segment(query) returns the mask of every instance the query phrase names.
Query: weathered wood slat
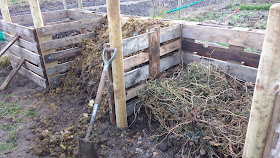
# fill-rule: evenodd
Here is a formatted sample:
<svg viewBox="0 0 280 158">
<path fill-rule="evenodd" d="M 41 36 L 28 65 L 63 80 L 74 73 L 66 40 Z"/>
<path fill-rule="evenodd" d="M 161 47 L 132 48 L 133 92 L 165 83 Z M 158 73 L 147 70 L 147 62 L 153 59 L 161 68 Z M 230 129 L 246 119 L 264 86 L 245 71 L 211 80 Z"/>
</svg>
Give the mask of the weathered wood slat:
<svg viewBox="0 0 280 158">
<path fill-rule="evenodd" d="M 91 37 L 89 36 L 93 33 L 89 33 L 87 34 L 80 34 L 75 36 L 67 37 L 59 39 L 48 41 L 41 44 L 41 48 L 43 52 L 44 51 L 58 48 L 70 45 L 75 44 L 82 42 L 83 39 L 86 38 Z"/>
<path fill-rule="evenodd" d="M 149 34 L 154 32 L 150 32 L 148 33 L 143 34 L 133 37 L 127 38 L 123 40 L 123 55 L 126 56 L 131 54 L 140 50 L 143 50 L 149 47 Z M 166 28 L 160 29 L 160 43 L 161 43 L 177 38 L 179 38 L 181 34 L 180 25 L 177 25 Z"/>
<path fill-rule="evenodd" d="M 32 43 L 27 41 L 23 39 L 18 39 L 14 44 L 18 45 L 18 46 L 26 48 L 28 50 L 32 51 L 36 53 L 38 53 L 38 51 L 37 44 Z M 4 32 L 3 31 L 4 38 L 8 41 L 12 40 L 13 36 L 8 34 Z"/>
<path fill-rule="evenodd" d="M 26 49 L 20 47 L 16 45 L 12 45 L 9 49 L 12 53 L 21 58 L 22 57 L 28 61 L 29 61 L 34 64 L 37 65 L 41 64 L 40 63 L 40 55 L 34 53 Z"/>
<path fill-rule="evenodd" d="M 70 62 L 61 63 L 63 64 L 58 64 L 57 66 L 50 68 L 47 69 L 47 73 L 49 76 L 52 75 L 60 73 L 63 73 L 67 71 L 71 68 L 72 61 L 68 61 Z"/>
<path fill-rule="evenodd" d="M 145 49 L 149 47 L 149 42 L 148 37 L 149 33 L 144 33 L 146 34 L 142 34 L 134 37 L 127 38 L 123 40 L 123 55 L 126 56 L 134 52 L 138 52 L 137 51 Z"/>
<path fill-rule="evenodd" d="M 158 31 L 154 32 L 149 34 L 149 73 L 152 78 L 157 78 L 159 76 L 160 72 L 160 32 Z"/>
<path fill-rule="evenodd" d="M 72 49 L 68 49 L 60 51 L 50 54 L 44 56 L 45 63 L 49 63 L 51 62 L 60 60 L 76 56 L 77 54 L 78 56 L 78 48 L 70 48 Z"/>
<path fill-rule="evenodd" d="M 248 66 L 257 68 L 259 63 L 260 55 L 261 54 L 254 53 L 250 53 L 242 51 L 241 50 L 243 49 L 236 50 L 238 49 L 230 49 L 212 46 L 206 46 L 206 47 L 202 44 L 197 43 L 188 41 L 188 40 L 183 39 L 182 42 L 182 47 L 183 51 L 193 52 L 197 52 L 198 55 L 226 61 L 234 61 L 239 63 L 243 62 Z"/>
<path fill-rule="evenodd" d="M 49 35 L 57 33 L 69 31 L 77 29 L 86 28 L 89 30 L 91 30 L 93 26 L 99 25 L 101 18 L 100 16 L 100 18 L 88 19 L 84 19 L 77 21 L 63 23 L 59 24 L 55 24 L 38 28 L 37 29 L 38 35 L 41 36 Z"/>
<path fill-rule="evenodd" d="M 231 45 L 239 46 L 244 47 L 255 48 L 261 50 L 262 48 L 265 33 L 260 31 L 250 31 L 250 29 L 240 28 L 217 27 L 206 26 L 196 25 L 199 23 L 183 22 L 182 21 L 183 27 L 182 37 L 185 38 L 203 40 L 212 42 L 225 43 Z"/>
<path fill-rule="evenodd" d="M 172 26 L 165 28 L 160 29 L 160 43 L 162 43 L 173 39 L 178 38 L 181 36 L 181 26 L 182 25 L 178 24 L 174 26 Z"/>
<path fill-rule="evenodd" d="M 24 65 L 23 63 L 23 67 L 24 67 L 43 77 L 44 77 L 44 74 L 42 69 L 37 66 L 34 65 L 25 60 Z M 16 63 L 18 63 L 20 59 L 20 58 L 16 56 L 11 53 L 8 53 L 11 61 L 12 61 Z"/>
<path fill-rule="evenodd" d="M 11 23 L 1 20 L 0 19 L 0 24 L 1 28 L 4 32 L 11 33 L 12 33 L 21 37 L 26 40 L 34 42 L 36 42 L 35 39 L 34 33 L 34 29 L 33 29 L 23 26 L 17 24 Z"/>
<path fill-rule="evenodd" d="M 46 80 L 38 75 L 31 71 L 26 69 L 27 68 L 21 67 L 19 71 L 19 73 L 23 75 L 24 76 L 28 77 L 29 79 L 33 81 L 40 86 L 44 88 L 46 88 L 47 87 L 46 82 Z M 11 60 L 11 64 L 14 68 L 16 65 L 16 63 L 12 61 Z"/>
<path fill-rule="evenodd" d="M 149 65 L 144 65 L 146 66 L 143 66 L 134 70 L 130 71 L 126 73 L 125 74 L 125 88 L 128 88 L 142 81 L 146 80 L 149 76 Z M 180 54 L 178 53 L 176 53 L 172 55 L 161 59 L 160 62 L 160 72 L 162 72 L 174 66 L 179 64 L 180 62 Z"/>
<path fill-rule="evenodd" d="M 88 19 L 101 17 L 106 15 L 104 14 L 97 13 L 97 14 L 91 11 L 81 10 L 83 11 L 74 9 L 70 9 L 68 10 L 67 11 L 70 19 L 78 20 L 83 19 Z"/>
<path fill-rule="evenodd" d="M 130 89 L 126 91 L 126 101 L 127 101 L 135 97 L 139 94 L 140 94 L 141 91 L 146 87 L 146 83 L 143 83 L 136 86 L 137 87 L 130 88 Z"/>
<path fill-rule="evenodd" d="M 68 18 L 68 14 L 66 10 L 58 10 L 54 11 L 42 12 L 43 19 L 45 24 L 51 21 L 56 21 L 60 19 L 67 18 Z M 17 23 L 21 25 L 33 26 L 34 25 L 33 20 L 31 14 L 25 14 L 27 15 L 23 15 L 13 16 L 11 18 L 13 23 Z"/>
<path fill-rule="evenodd" d="M 19 70 L 23 63 L 24 63 L 25 59 L 23 58 L 20 59 L 20 60 L 16 65 L 9 75 L 7 77 L 3 83 L 0 88 L 0 90 L 2 90 L 6 89 L 6 88 L 11 81 Z"/>
<path fill-rule="evenodd" d="M 188 64 L 194 62 L 205 62 L 207 65 L 209 62 L 220 66 L 223 70 L 223 71 L 237 78 L 238 79 L 250 82 L 255 82 L 257 74 L 257 69 L 255 68 L 250 67 L 236 64 L 231 63 L 215 59 L 209 58 L 191 54 L 189 53 L 183 53 L 183 60 L 184 64 Z"/>
</svg>

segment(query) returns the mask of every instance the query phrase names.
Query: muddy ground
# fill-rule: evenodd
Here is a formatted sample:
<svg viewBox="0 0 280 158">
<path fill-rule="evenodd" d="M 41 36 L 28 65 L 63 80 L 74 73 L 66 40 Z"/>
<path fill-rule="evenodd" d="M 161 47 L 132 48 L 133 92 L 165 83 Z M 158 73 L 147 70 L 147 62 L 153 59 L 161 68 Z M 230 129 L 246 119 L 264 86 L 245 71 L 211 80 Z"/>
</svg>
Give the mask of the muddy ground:
<svg viewBox="0 0 280 158">
<path fill-rule="evenodd" d="M 77 136 L 84 136 L 86 129 L 85 123 L 89 120 L 90 109 L 87 104 L 87 100 L 83 102 L 82 101 L 63 94 L 53 97 L 44 97 L 44 90 L 28 79 L 20 75 L 17 75 L 5 91 L 0 92 L 0 157 L 16 158 L 17 157 L 69 157 L 76 154 L 77 150 L 74 145 L 66 146 L 67 142 L 76 142 Z M 176 142 L 165 142 L 157 146 L 162 138 L 154 139 L 153 135 L 154 128 L 156 127 L 154 121 L 150 127 L 144 111 L 136 117 L 130 116 L 128 120 L 130 126 L 124 130 L 120 130 L 109 123 L 109 118 L 108 111 L 100 112 L 104 115 L 99 115 L 94 129 L 93 140 L 95 141 L 101 157 L 175 157 L 173 156 L 182 157 L 186 155 L 175 155 L 181 151 L 181 144 L 176 144 Z M 122 0 L 121 10 L 123 14 L 146 16 L 151 15 L 151 1 L 146 1 L 131 5 L 125 5 L 126 0 Z M 260 27 L 256 27 L 256 23 L 261 20 L 266 21 L 268 11 L 262 11 L 253 16 L 249 11 L 247 17 L 236 18 L 233 24 L 228 23 L 228 25 L 251 27 L 264 29 L 262 22 Z M 218 19 L 226 14 L 230 14 L 233 10 L 232 8 L 223 8 L 221 13 L 216 12 L 209 18 L 208 13 L 202 13 L 195 17 L 199 18 L 202 15 L 207 18 L 195 21 L 202 21 L 207 19 Z M 29 13 L 29 5 L 16 5 L 9 8 L 12 15 L 20 15 Z M 105 1 L 88 1 L 83 3 L 85 7 L 100 6 L 100 8 L 89 8 L 90 10 L 105 11 L 104 5 Z M 53 2 L 51 3 L 44 3 L 41 5 L 42 11 L 56 10 L 63 8 L 61 2 Z M 2 83 L 12 68 L 8 66 L 0 69 L 0 83 Z M 204 7 L 213 8 L 208 0 L 196 6 L 199 12 L 199 8 Z M 174 9 L 177 5 L 177 1 L 171 1 L 166 9 Z M 50 144 L 58 146 L 54 151 L 46 150 Z M 76 2 L 69 2 L 68 7 L 73 8 L 77 7 Z M 74 131 L 72 125 L 76 125 L 80 123 L 85 126 L 78 126 Z M 218 0 L 213 3 L 220 4 L 227 1 L 224 0 Z M 51 139 L 52 143 L 45 146 L 39 146 L 47 142 Z M 183 4 L 188 4 L 196 0 L 186 0 Z M 74 136 L 75 131 L 80 134 Z M 36 144 L 40 140 L 42 144 Z M 190 8 L 186 13 L 192 11 Z"/>
</svg>

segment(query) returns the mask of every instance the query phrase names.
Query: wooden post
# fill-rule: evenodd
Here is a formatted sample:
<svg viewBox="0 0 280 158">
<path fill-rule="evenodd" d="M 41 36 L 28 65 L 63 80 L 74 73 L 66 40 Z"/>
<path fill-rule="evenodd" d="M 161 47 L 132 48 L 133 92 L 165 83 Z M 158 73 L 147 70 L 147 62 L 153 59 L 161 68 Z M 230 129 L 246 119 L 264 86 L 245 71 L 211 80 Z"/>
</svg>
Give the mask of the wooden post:
<svg viewBox="0 0 280 158">
<path fill-rule="evenodd" d="M 152 78 L 158 78 L 158 77 L 160 74 L 160 32 L 158 29 L 157 31 L 149 33 L 149 73 Z"/>
<path fill-rule="evenodd" d="M 7 0 L 0 0 L 0 4 L 2 16 L 4 21 L 11 22 L 12 22 L 9 11 Z"/>
<path fill-rule="evenodd" d="M 35 28 L 42 27 L 44 26 L 44 24 L 38 0 L 29 0 L 31 12 Z M 39 38 L 37 32 L 36 35 L 38 38 L 38 44 L 52 40 L 52 35 L 40 36 Z M 58 61 L 54 61 L 46 64 L 44 65 L 43 63 L 43 66 L 45 69 L 53 67 L 57 65 L 58 63 Z M 45 55 L 51 54 L 55 52 L 55 49 L 50 49 L 52 50 L 49 50 L 41 52 L 43 59 L 43 61 L 45 61 L 44 58 Z M 55 74 L 54 76 L 50 76 L 47 74 L 46 73 L 46 77 L 49 83 L 51 81 L 49 80 L 51 77 L 55 77 Z"/>
<path fill-rule="evenodd" d="M 118 127 L 122 129 L 123 128 L 127 127 L 127 116 L 126 105 L 125 88 L 124 75 L 123 58 L 122 37 L 121 25 L 120 12 L 120 1 L 118 0 L 108 0 L 106 1 L 107 5 L 107 11 L 109 30 L 110 47 L 117 48 L 118 51 L 115 59 L 112 64 L 113 76 L 114 97 L 115 103 L 116 119 L 116 123 Z"/>
<path fill-rule="evenodd" d="M 181 8 L 182 6 L 182 0 L 178 0 L 178 7 L 176 8 Z M 178 18 L 181 18 L 181 10 L 178 10 Z"/>
<path fill-rule="evenodd" d="M 78 0 L 78 5 L 79 9 L 83 9 L 83 1 L 82 0 Z"/>
<path fill-rule="evenodd" d="M 279 69 L 280 65 L 280 47 L 279 43 L 280 39 L 280 29 L 279 25 L 280 21 L 280 3 L 275 4 L 270 8 L 269 15 L 263 48 L 261 55 L 255 88 L 252 104 L 249 122 L 247 132 L 243 155 L 243 158 L 262 158 L 263 156 L 264 150 L 266 143 L 270 122 L 272 117 L 272 113 L 275 105 L 276 96 L 280 86 L 280 73 Z"/>
<path fill-rule="evenodd" d="M 63 2 L 64 10 L 67 10 L 67 7 L 66 0 L 62 0 Z"/>
</svg>

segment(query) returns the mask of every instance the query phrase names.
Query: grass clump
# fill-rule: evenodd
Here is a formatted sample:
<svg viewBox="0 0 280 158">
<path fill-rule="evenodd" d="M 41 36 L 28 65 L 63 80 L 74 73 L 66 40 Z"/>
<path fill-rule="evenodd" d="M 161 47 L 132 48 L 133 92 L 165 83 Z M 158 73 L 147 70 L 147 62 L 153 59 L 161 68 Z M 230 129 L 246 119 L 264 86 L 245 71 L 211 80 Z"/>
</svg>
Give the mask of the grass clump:
<svg viewBox="0 0 280 158">
<path fill-rule="evenodd" d="M 241 4 L 240 6 L 240 10 L 269 10 L 272 5 L 273 4 L 260 4 L 256 5 L 246 4 Z"/>
<path fill-rule="evenodd" d="M 12 130 L 12 132 L 11 130 L 6 138 L 3 142 L 0 142 L 0 152 L 1 150 L 0 156 L 3 156 L 4 152 L 7 151 L 12 150 L 14 149 L 16 145 L 15 144 L 18 138 L 18 135 L 16 131 L 14 130 Z"/>
<path fill-rule="evenodd" d="M 0 57 L 0 69 L 8 67 L 10 64 L 10 60 L 8 56 L 2 56 L 4 57 Z"/>
</svg>

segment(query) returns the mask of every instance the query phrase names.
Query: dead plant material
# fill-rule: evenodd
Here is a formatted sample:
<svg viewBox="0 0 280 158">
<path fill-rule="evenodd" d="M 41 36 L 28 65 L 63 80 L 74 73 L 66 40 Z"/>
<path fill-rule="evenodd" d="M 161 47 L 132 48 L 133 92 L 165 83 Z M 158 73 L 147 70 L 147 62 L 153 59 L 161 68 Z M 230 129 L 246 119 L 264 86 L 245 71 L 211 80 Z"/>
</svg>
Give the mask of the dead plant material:
<svg viewBox="0 0 280 158">
<path fill-rule="evenodd" d="M 252 84 L 239 81 L 223 72 L 218 66 L 210 65 L 205 66 L 201 63 L 192 63 L 186 68 L 175 73 L 172 77 L 155 80 L 148 83 L 147 89 L 140 95 L 140 101 L 136 104 L 145 105 L 147 114 L 159 124 L 155 137 L 163 137 L 181 141 L 186 150 L 181 151 L 191 157 L 203 156 L 210 157 L 242 157 L 242 152 L 245 138 L 253 92 Z"/>
</svg>

